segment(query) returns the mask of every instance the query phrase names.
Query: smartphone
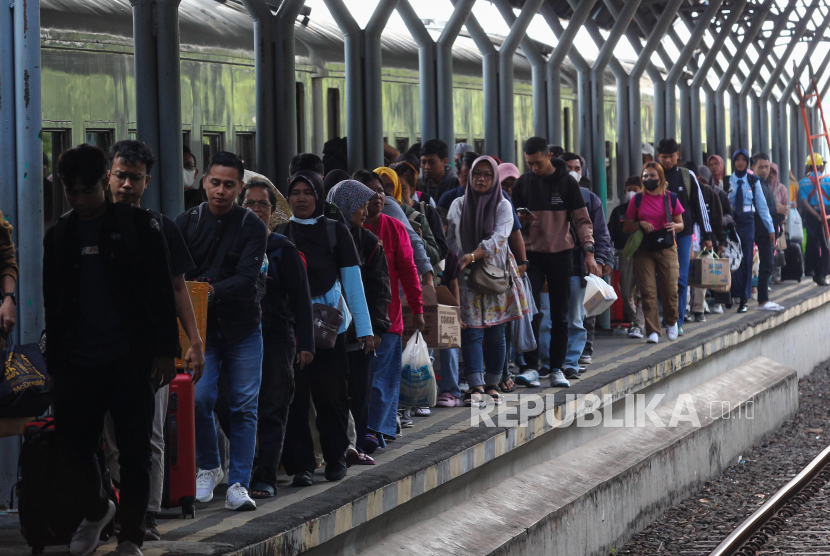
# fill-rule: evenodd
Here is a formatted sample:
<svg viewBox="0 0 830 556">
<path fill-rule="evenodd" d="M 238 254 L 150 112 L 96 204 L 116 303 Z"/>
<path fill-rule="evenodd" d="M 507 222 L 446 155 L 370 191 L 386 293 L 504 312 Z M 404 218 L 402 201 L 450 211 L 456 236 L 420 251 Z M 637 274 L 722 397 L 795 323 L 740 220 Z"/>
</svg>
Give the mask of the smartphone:
<svg viewBox="0 0 830 556">
<path fill-rule="evenodd" d="M 533 214 L 529 209 L 525 208 L 519 208 L 515 211 L 519 214 L 521 214 L 527 216 L 532 216 Z"/>
</svg>

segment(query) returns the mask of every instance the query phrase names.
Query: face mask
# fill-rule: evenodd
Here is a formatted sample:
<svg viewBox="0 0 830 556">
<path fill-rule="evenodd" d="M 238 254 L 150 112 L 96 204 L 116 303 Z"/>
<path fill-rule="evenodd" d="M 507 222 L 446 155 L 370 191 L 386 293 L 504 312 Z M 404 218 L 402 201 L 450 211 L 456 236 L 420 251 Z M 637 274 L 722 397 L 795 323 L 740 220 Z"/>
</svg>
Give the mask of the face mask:
<svg viewBox="0 0 830 556">
<path fill-rule="evenodd" d="M 643 180 L 644 186 L 648 191 L 655 191 L 659 186 L 659 180 L 653 179 L 645 179 L 647 180 Z"/>
<path fill-rule="evenodd" d="M 196 169 L 190 171 L 183 168 L 183 183 L 185 188 L 190 188 L 193 184 L 195 180 L 196 173 Z"/>
<path fill-rule="evenodd" d="M 626 194 L 626 201 L 629 201 L 635 197 L 637 193 L 636 191 L 628 191 Z"/>
<path fill-rule="evenodd" d="M 576 181 L 579 182 L 582 176 L 581 173 L 580 173 L 573 171 L 569 171 L 570 175 L 573 176 Z"/>
</svg>

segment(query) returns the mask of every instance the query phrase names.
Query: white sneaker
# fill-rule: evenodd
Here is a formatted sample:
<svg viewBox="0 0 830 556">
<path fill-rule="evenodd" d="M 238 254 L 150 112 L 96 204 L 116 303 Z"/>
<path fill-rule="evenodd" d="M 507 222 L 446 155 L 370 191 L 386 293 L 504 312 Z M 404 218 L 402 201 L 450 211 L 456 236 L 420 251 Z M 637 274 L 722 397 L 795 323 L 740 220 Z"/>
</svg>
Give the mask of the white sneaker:
<svg viewBox="0 0 830 556">
<path fill-rule="evenodd" d="M 765 304 L 758 307 L 759 310 L 772 311 L 780 311 L 784 309 L 784 307 L 776 303 L 769 301 L 768 300 Z"/>
<path fill-rule="evenodd" d="M 667 328 L 667 333 L 668 339 L 672 341 L 677 339 L 678 335 L 678 327 L 677 323 L 676 323 L 668 327 Z"/>
<path fill-rule="evenodd" d="M 118 545 L 114 553 L 119 556 L 143 556 L 141 551 L 139 547 L 133 543 L 129 541 L 124 541 Z"/>
<path fill-rule="evenodd" d="M 658 333 L 654 332 L 649 335 L 649 336 L 646 343 L 657 344 L 659 340 L 659 336 Z"/>
<path fill-rule="evenodd" d="M 213 492 L 216 486 L 223 478 L 223 472 L 221 467 L 211 470 L 199 470 L 197 475 L 196 488 L 196 501 L 198 502 L 205 503 L 211 501 L 213 497 Z"/>
<path fill-rule="evenodd" d="M 568 388 L 570 385 L 569 381 L 566 378 L 561 370 L 552 370 L 549 376 L 550 384 L 551 387 L 559 387 Z"/>
<path fill-rule="evenodd" d="M 628 335 L 630 338 L 641 339 L 644 337 L 642 331 L 639 327 L 635 326 L 631 326 L 629 330 Z"/>
<path fill-rule="evenodd" d="M 226 496 L 225 509 L 241 511 L 251 511 L 256 509 L 256 503 L 249 495 L 247 489 L 239 483 L 235 483 L 228 488 Z"/>
<path fill-rule="evenodd" d="M 85 556 L 90 554 L 96 550 L 98 546 L 102 530 L 113 518 L 116 512 L 116 505 L 110 500 L 108 500 L 108 510 L 104 517 L 99 521 L 91 522 L 85 518 L 73 535 L 70 546 L 70 553 L 76 556 Z"/>
<path fill-rule="evenodd" d="M 719 304 L 714 304 L 712 308 L 712 314 L 723 314 L 723 308 L 722 304 L 717 303 Z"/>
</svg>

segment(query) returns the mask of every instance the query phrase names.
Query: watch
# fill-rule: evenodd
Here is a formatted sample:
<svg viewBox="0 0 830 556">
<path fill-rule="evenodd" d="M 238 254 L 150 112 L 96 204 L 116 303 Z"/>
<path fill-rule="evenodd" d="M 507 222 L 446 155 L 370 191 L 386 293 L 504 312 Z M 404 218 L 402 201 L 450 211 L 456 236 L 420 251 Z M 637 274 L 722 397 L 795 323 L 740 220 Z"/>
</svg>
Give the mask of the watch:
<svg viewBox="0 0 830 556">
<path fill-rule="evenodd" d="M 6 297 L 10 297 L 15 305 L 16 305 L 16 295 L 14 292 L 8 292 L 10 293 L 5 293 L 3 294 L 3 298 L 4 302 Z"/>
<path fill-rule="evenodd" d="M 592 244 L 585 247 L 584 246 L 584 250 L 589 253 L 595 253 L 595 248 L 593 244 Z"/>
</svg>

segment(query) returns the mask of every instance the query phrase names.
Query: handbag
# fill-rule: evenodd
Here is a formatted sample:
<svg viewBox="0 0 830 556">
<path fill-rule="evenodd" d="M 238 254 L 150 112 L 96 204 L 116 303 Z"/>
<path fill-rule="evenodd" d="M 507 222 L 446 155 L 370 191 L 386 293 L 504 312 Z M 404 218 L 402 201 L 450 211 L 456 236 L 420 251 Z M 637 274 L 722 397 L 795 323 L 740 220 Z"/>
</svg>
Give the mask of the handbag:
<svg viewBox="0 0 830 556">
<path fill-rule="evenodd" d="M 480 294 L 486 294 L 497 295 L 505 293 L 509 286 L 509 276 L 507 271 L 488 263 L 483 259 L 472 264 L 472 268 L 468 277 L 468 286 L 476 292 Z"/>
<path fill-rule="evenodd" d="M 315 349 L 332 349 L 335 345 L 339 330 L 343 323 L 344 319 L 342 311 L 342 294 L 336 308 L 320 303 L 315 303 L 312 305 L 314 336 L 315 344 Z"/>
<path fill-rule="evenodd" d="M 674 246 L 674 233 L 665 228 L 659 230 L 655 230 L 645 235 L 644 238 L 646 249 L 650 251 L 659 251 Z M 673 222 L 669 205 L 669 193 L 664 193 L 664 200 L 667 219 L 667 223 Z"/>
<path fill-rule="evenodd" d="M 51 402 L 50 397 L 47 393 L 46 378 L 47 373 L 45 360 L 38 344 L 30 344 L 19 346 L 12 343 L 11 336 L 6 337 L 7 347 L 0 352 L 3 358 L 4 368 L 3 376 L 0 380 L 0 417 L 38 417 L 47 410 Z"/>
</svg>

